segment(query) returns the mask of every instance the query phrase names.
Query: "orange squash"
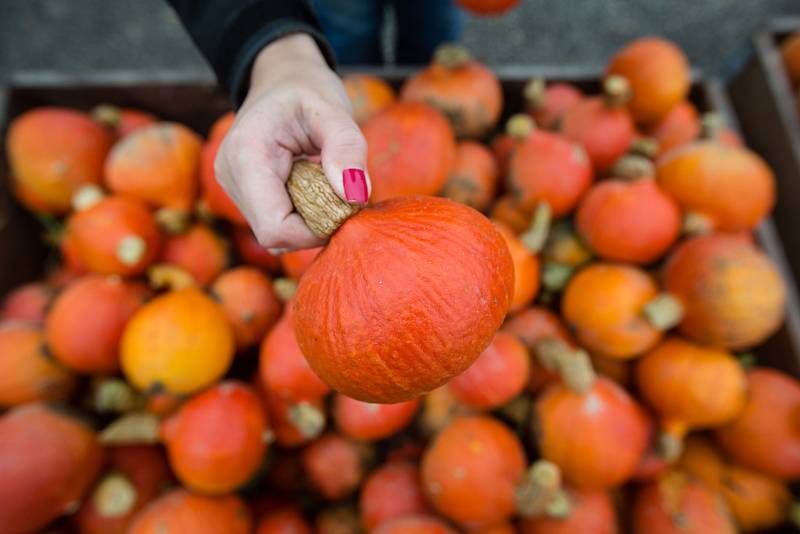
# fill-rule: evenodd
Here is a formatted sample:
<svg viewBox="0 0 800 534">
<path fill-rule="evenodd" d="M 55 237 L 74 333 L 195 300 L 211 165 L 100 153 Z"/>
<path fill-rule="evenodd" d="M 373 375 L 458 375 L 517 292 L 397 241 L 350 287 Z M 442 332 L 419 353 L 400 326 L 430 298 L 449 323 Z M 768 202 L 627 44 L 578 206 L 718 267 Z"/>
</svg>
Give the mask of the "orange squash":
<svg viewBox="0 0 800 534">
<path fill-rule="evenodd" d="M 243 227 L 233 227 L 231 235 L 235 249 L 242 262 L 267 271 L 275 275 L 281 271 L 281 261 L 280 257 L 271 253 L 260 245 L 250 229 Z"/>
<path fill-rule="evenodd" d="M 198 222 L 181 235 L 169 235 L 165 241 L 159 262 L 169 264 L 179 267 L 192 275 L 195 281 L 202 286 L 207 286 L 225 269 L 229 262 L 229 246 L 226 240 L 209 227 Z"/>
<path fill-rule="evenodd" d="M 44 335 L 40 326 L 22 322 L 1 322 L 0 327 L 0 406 L 5 408 L 37 401 L 65 401 L 74 388 L 75 382 L 73 376 L 63 367 L 52 359 L 46 350 Z"/>
<path fill-rule="evenodd" d="M 472 58 L 471 54 L 462 46 L 451 44 L 442 44 L 434 52 L 431 65 L 411 76 L 402 87 L 401 98 L 406 101 L 426 103 L 437 109 L 446 116 L 458 138 L 482 138 L 496 125 L 502 110 L 502 89 L 496 76 L 489 68 Z"/>
<path fill-rule="evenodd" d="M 637 363 L 637 386 L 644 400 L 659 414 L 664 432 L 662 443 L 665 448 L 663 455 L 670 460 L 676 460 L 684 437 L 690 429 L 716 427 L 731 421 L 741 413 L 746 401 L 747 385 L 744 371 L 736 359 L 726 352 L 693 344 L 676 337 L 669 337 L 642 357 Z"/>
<path fill-rule="evenodd" d="M 333 417 L 337 427 L 344 435 L 357 439 L 367 441 L 374 441 L 386 438 L 398 432 L 407 426 L 413 418 L 420 404 L 419 399 L 415 399 L 394 404 L 373 404 L 356 400 L 341 394 L 337 394 L 334 399 L 333 410 Z"/>
<path fill-rule="evenodd" d="M 211 287 L 211 292 L 219 301 L 228 318 L 233 330 L 237 348 L 241 350 L 254 346 L 260 342 L 266 333 L 277 321 L 280 315 L 281 305 L 272 288 L 272 281 L 258 269 L 243 266 L 226 271 L 219 276 Z"/>
<path fill-rule="evenodd" d="M 800 32 L 795 32 L 780 43 L 780 52 L 786 72 L 792 86 L 797 87 L 800 82 Z"/>
<path fill-rule="evenodd" d="M 486 146 L 474 141 L 464 141 L 458 144 L 455 162 L 442 192 L 443 196 L 462 203 L 481 211 L 489 207 L 497 187 L 498 177 L 498 166 L 492 154 Z"/>
<path fill-rule="evenodd" d="M 622 359 L 633 358 L 654 347 L 662 337 L 662 331 L 674 325 L 678 313 L 671 309 L 647 318 L 644 313 L 649 309 L 658 308 L 654 303 L 658 303 L 658 287 L 648 274 L 638 268 L 621 264 L 595 263 L 585 268 L 573 276 L 566 288 L 562 302 L 562 315 L 581 344 L 590 350 L 604 356 Z"/>
<path fill-rule="evenodd" d="M 558 128 L 565 113 L 582 100 L 584 96 L 578 88 L 568 83 L 554 83 L 546 85 L 544 78 L 533 78 L 526 85 L 523 91 L 526 110 L 533 118 L 536 123 L 546 129 L 554 130 Z"/>
<path fill-rule="evenodd" d="M 11 409 L 0 418 L 0 503 L 0 523 L 5 534 L 22 534 L 39 530 L 67 510 L 74 509 L 99 473 L 104 460 L 104 453 L 92 430 L 84 424 L 50 409 L 41 403 L 33 403 Z"/>
<path fill-rule="evenodd" d="M 683 242 L 670 256 L 664 268 L 663 277 L 665 290 L 680 300 L 685 312 L 680 325 L 681 333 L 700 343 L 735 350 L 745 349 L 759 344 L 778 329 L 784 318 L 785 287 L 776 266 L 751 243 L 736 236 L 719 234 L 699 237 Z"/>
<path fill-rule="evenodd" d="M 359 498 L 359 508 L 361 516 L 361 525 L 366 532 L 370 532 L 384 523 L 396 518 L 427 513 L 429 509 L 421 489 L 419 469 L 413 464 L 403 461 L 393 461 L 385 464 L 371 472 L 364 482 Z"/>
<path fill-rule="evenodd" d="M 800 412 L 800 384 L 795 378 L 776 370 L 758 366 L 747 373 L 749 395 L 743 411 L 729 424 L 716 431 L 717 440 L 724 450 L 739 464 L 783 480 L 793 480 L 800 477 L 800 426 L 796 415 Z"/>
<path fill-rule="evenodd" d="M 457 3 L 462 7 L 478 15 L 499 15 L 514 7 L 521 0 L 457 0 Z"/>
<path fill-rule="evenodd" d="M 631 516 L 631 533 L 636 534 L 707 534 L 712 532 L 716 534 L 735 534 L 737 530 L 722 498 L 703 484 L 681 472 L 670 472 L 656 481 L 648 483 L 637 490 L 633 498 Z"/>
<path fill-rule="evenodd" d="M 107 277 L 96 275 L 88 275 L 67 287 L 55 300 L 47 316 L 45 331 L 48 345 L 56 359 L 68 368 L 78 373 L 99 374 L 113 374 L 119 370 L 118 346 L 125 324 L 142 305 L 149 295 L 148 289 L 142 284 L 124 281 L 116 277 Z"/>
<path fill-rule="evenodd" d="M 157 257 L 161 244 L 161 236 L 153 216 L 143 204 L 136 200 L 120 196 L 108 196 L 99 200 L 87 208 L 73 213 L 67 220 L 65 237 L 62 243 L 62 251 L 66 252 L 65 247 L 69 246 L 71 252 L 88 270 L 102 274 L 134 275 L 142 273 Z"/>
<path fill-rule="evenodd" d="M 268 513 L 260 520 L 256 529 L 255 534 L 313 534 L 311 527 L 296 508 L 291 506 L 286 506 Z"/>
<path fill-rule="evenodd" d="M 663 155 L 671 149 L 688 143 L 698 138 L 701 133 L 701 127 L 700 116 L 695 106 L 690 101 L 682 101 L 677 104 L 658 122 L 648 129 L 648 133 L 658 144 L 657 155 Z"/>
<path fill-rule="evenodd" d="M 13 120 L 7 133 L 6 144 L 11 174 L 18 197 L 30 210 L 60 215 L 69 211 L 73 194 L 82 186 L 88 184 L 100 184 L 103 179 L 103 163 L 112 145 L 112 137 L 110 133 L 86 114 L 75 110 L 53 107 L 41 107 L 24 113 Z"/>
<path fill-rule="evenodd" d="M 628 106 L 636 122 L 643 125 L 656 123 L 665 117 L 675 106 L 687 97 L 690 86 L 690 68 L 689 63 L 683 52 L 671 41 L 657 37 L 643 37 L 628 44 L 614 55 L 607 68 L 607 74 L 615 74 L 626 78 L 630 84 L 633 96 Z"/>
<path fill-rule="evenodd" d="M 514 495 L 516 487 L 522 480 L 526 462 L 524 452 L 518 438 L 504 425 L 491 417 L 481 416 L 456 418 L 438 434 L 424 453 L 421 469 L 422 484 L 428 500 L 439 513 L 463 527 L 477 527 L 489 525 L 508 519 L 515 513 L 516 507 Z"/>
<path fill-rule="evenodd" d="M 495 223 L 496 229 L 502 236 L 510 253 L 514 267 L 514 291 L 509 309 L 512 313 L 525 307 L 535 298 L 539 290 L 540 271 L 538 258 L 511 230 L 501 223 Z"/>
<path fill-rule="evenodd" d="M 212 131 L 207 142 L 203 145 L 200 154 L 199 174 L 201 191 L 201 201 L 204 207 L 213 215 L 237 225 L 247 226 L 247 221 L 232 200 L 217 181 L 214 164 L 219 149 L 225 136 L 232 125 L 232 115 L 226 114 L 219 118 L 212 127 Z"/>
<path fill-rule="evenodd" d="M 309 268 L 316 258 L 322 251 L 324 247 L 317 247 L 315 248 L 298 250 L 284 253 L 280 255 L 279 259 L 285 274 L 295 280 L 299 280 Z"/>
<path fill-rule="evenodd" d="M 517 113 L 509 118 L 506 123 L 503 133 L 495 137 L 491 144 L 491 148 L 496 160 L 501 177 L 505 178 L 508 173 L 509 164 L 514 151 L 530 134 L 535 126 L 530 117 L 523 113 Z"/>
<path fill-rule="evenodd" d="M 19 286 L 8 293 L 0 303 L 0 321 L 19 320 L 43 325 L 47 310 L 55 295 L 55 289 L 45 282 L 33 282 Z"/>
<path fill-rule="evenodd" d="M 193 494 L 183 488 L 172 490 L 152 502 L 137 515 L 127 534 L 160 534 L 166 533 L 219 534 L 250 534 L 252 527 L 252 518 L 246 505 L 238 496 L 210 497 Z"/>
<path fill-rule="evenodd" d="M 194 287 L 172 291 L 155 298 L 138 310 L 128 323 L 123 333 L 120 348 L 121 367 L 128 381 L 140 390 L 163 389 L 170 393 L 188 394 L 204 388 L 214 383 L 225 374 L 232 361 L 235 347 L 234 335 L 223 310 L 211 299 Z"/>
<path fill-rule="evenodd" d="M 449 382 L 449 386 L 456 397 L 464 405 L 481 409 L 494 409 L 508 402 L 522 392 L 529 381 L 530 359 L 527 349 L 518 339 L 509 333 L 498 332 L 493 340 L 470 368 Z"/>
<path fill-rule="evenodd" d="M 158 122 L 158 118 L 152 114 L 144 111 L 132 108 L 123 108 L 107 104 L 101 104 L 92 109 L 91 115 L 94 120 L 109 129 L 113 134 L 115 139 L 119 139 L 140 128 L 151 125 Z"/>
<path fill-rule="evenodd" d="M 369 148 L 367 164 L 372 186 L 371 202 L 377 202 L 399 196 L 420 194 L 431 195 L 438 193 L 446 182 L 456 156 L 456 145 L 452 130 L 446 119 L 436 110 L 425 104 L 414 102 L 397 102 L 390 105 L 367 121 L 362 129 Z"/>
<path fill-rule="evenodd" d="M 105 176 L 106 184 L 113 192 L 138 199 L 155 207 L 162 207 L 187 213 L 192 207 L 197 193 L 200 156 L 202 142 L 198 135 L 186 127 L 175 123 L 162 122 L 136 130 L 116 143 L 112 149 L 105 163 Z"/>
<path fill-rule="evenodd" d="M 458 534 L 454 530 L 449 527 L 445 522 L 432 516 L 422 515 L 412 515 L 396 518 L 388 521 L 378 528 L 374 530 L 372 534 Z"/>
<path fill-rule="evenodd" d="M 235 381 L 225 381 L 190 399 L 177 412 L 162 423 L 160 434 L 166 446 L 171 467 L 183 485 L 196 492 L 212 495 L 222 495 L 232 492 L 248 481 L 261 466 L 267 451 L 268 421 L 257 396 L 248 386 Z"/>
<path fill-rule="evenodd" d="M 395 101 L 395 92 L 387 82 L 380 78 L 365 74 L 348 74 L 343 77 L 342 81 L 352 107 L 353 117 L 357 124 L 362 125 L 373 116 Z"/>
<path fill-rule="evenodd" d="M 338 434 L 329 433 L 312 442 L 302 453 L 302 460 L 305 473 L 312 486 L 327 500 L 339 500 L 351 494 L 360 484 L 364 476 L 364 470 L 362 453 L 355 442 Z"/>
<path fill-rule="evenodd" d="M 326 421 L 323 399 L 295 402 L 289 401 L 272 392 L 266 391 L 265 400 L 269 415 L 270 422 L 275 435 L 275 440 L 278 445 L 285 448 L 291 448 L 306 444 L 320 435 L 324 429 Z"/>
<path fill-rule="evenodd" d="M 531 222 L 532 210 L 526 208 L 510 194 L 505 194 L 498 198 L 491 209 L 491 218 L 507 227 L 515 233 L 518 234 L 522 233 L 529 228 Z"/>
</svg>

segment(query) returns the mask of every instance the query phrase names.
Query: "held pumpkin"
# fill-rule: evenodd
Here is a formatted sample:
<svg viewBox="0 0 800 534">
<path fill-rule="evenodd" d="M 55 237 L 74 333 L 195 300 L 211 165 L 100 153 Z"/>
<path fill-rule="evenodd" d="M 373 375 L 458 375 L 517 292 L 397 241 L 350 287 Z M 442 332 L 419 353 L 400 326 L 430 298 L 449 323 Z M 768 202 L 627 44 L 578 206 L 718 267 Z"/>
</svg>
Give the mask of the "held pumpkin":
<svg viewBox="0 0 800 534">
<path fill-rule="evenodd" d="M 361 515 L 361 524 L 365 531 L 370 532 L 384 523 L 393 519 L 410 515 L 423 514 L 427 513 L 429 509 L 424 497 L 420 482 L 419 470 L 413 463 L 402 461 L 391 461 L 376 469 L 367 477 L 361 490 L 359 501 L 359 508 Z"/>
<path fill-rule="evenodd" d="M 498 167 L 493 155 L 486 146 L 474 141 L 464 141 L 458 144 L 455 162 L 442 192 L 443 196 L 462 203 L 481 211 L 489 207 L 495 193 L 499 174 Z"/>
<path fill-rule="evenodd" d="M 256 345 L 277 321 L 280 315 L 281 304 L 273 290 L 272 281 L 258 269 L 242 266 L 224 272 L 216 279 L 211 288 L 212 294 L 218 299 L 232 326 L 238 350 L 242 350 Z"/>
<path fill-rule="evenodd" d="M 152 502 L 137 515 L 127 534 L 161 534 L 165 532 L 204 534 L 250 534 L 252 527 L 251 515 L 246 505 L 238 496 L 210 497 L 193 494 L 183 488 L 172 490 Z"/>
<path fill-rule="evenodd" d="M 533 78 L 525 86 L 523 90 L 526 110 L 533 118 L 536 123 L 546 129 L 554 130 L 558 128 L 565 113 L 582 100 L 584 96 L 578 88 L 568 83 L 554 83 L 547 85 L 543 78 Z"/>
<path fill-rule="evenodd" d="M 325 223 L 328 234 L 341 224 L 325 249 L 300 280 L 294 304 L 293 321 L 297 342 L 313 370 L 331 387 L 354 399 L 371 402 L 389 403 L 412 399 L 441 385 L 470 366 L 489 343 L 502 322 L 511 300 L 514 279 L 513 264 L 502 237 L 485 217 L 470 208 L 447 199 L 419 197 L 394 199 L 352 215 L 353 209 L 334 195 L 317 165 L 296 163 L 288 184 L 295 206 L 314 229 Z M 302 189 L 304 180 L 312 180 L 326 196 L 315 205 L 308 204 L 314 197 Z M 337 314 L 319 314 L 332 306 L 337 309 Z"/>
<path fill-rule="evenodd" d="M 356 400 L 338 393 L 334 398 L 333 415 L 337 428 L 344 434 L 353 438 L 366 441 L 374 441 L 388 437 L 400 431 L 411 422 L 419 406 L 419 398 L 394 404 L 373 404 Z"/>
<path fill-rule="evenodd" d="M 342 81 L 353 109 L 353 118 L 357 124 L 362 125 L 370 118 L 395 101 L 395 93 L 389 84 L 381 78 L 365 74 L 349 74 L 343 77 Z"/>
</svg>

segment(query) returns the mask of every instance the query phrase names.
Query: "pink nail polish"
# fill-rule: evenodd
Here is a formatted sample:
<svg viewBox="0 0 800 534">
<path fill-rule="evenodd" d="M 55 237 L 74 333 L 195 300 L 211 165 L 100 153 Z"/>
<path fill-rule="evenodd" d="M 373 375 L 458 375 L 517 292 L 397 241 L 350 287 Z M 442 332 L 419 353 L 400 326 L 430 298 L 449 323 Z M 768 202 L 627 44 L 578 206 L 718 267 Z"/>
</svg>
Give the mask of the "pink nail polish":
<svg viewBox="0 0 800 534">
<path fill-rule="evenodd" d="M 349 202 L 366 203 L 368 199 L 368 192 L 365 171 L 355 168 L 351 168 L 343 170 L 343 182 L 345 197 Z"/>
</svg>

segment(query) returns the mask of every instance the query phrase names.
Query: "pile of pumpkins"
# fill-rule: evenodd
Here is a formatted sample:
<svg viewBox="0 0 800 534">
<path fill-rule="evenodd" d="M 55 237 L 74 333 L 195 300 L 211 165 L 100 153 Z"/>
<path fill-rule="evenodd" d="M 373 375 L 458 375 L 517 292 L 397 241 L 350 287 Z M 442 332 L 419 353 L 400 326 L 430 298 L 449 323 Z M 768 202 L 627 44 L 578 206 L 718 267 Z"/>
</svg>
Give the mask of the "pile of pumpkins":
<svg viewBox="0 0 800 534">
<path fill-rule="evenodd" d="M 213 160 L 234 116 L 220 117 L 205 140 L 188 128 L 133 109 L 100 106 L 90 113 L 62 108 L 34 108 L 14 118 L 5 140 L 15 195 L 46 223 L 46 237 L 61 257 L 43 280 L 18 287 L 3 299 L 0 314 L 0 529 L 6 534 L 34 532 L 90 534 L 352 534 L 723 533 L 766 529 L 798 518 L 788 484 L 800 477 L 800 382 L 785 373 L 755 364 L 757 348 L 782 325 L 786 290 L 777 268 L 754 242 L 752 230 L 768 215 L 776 198 L 771 170 L 713 115 L 701 115 L 689 100 L 689 63 L 674 43 L 645 37 L 619 50 L 608 64 L 601 94 L 587 95 L 571 84 L 532 79 L 524 91 L 526 106 L 497 134 L 503 107 L 501 86 L 492 71 L 455 45 L 441 47 L 430 64 L 406 81 L 398 95 L 384 81 L 365 75 L 346 76 L 345 85 L 369 146 L 372 205 L 345 221 L 324 248 L 273 255 L 259 246 L 238 210 L 214 179 Z"/>
<path fill-rule="evenodd" d="M 800 30 L 788 36 L 780 45 L 780 51 L 786 73 L 796 99 L 796 104 L 799 117 L 800 115 Z"/>
</svg>

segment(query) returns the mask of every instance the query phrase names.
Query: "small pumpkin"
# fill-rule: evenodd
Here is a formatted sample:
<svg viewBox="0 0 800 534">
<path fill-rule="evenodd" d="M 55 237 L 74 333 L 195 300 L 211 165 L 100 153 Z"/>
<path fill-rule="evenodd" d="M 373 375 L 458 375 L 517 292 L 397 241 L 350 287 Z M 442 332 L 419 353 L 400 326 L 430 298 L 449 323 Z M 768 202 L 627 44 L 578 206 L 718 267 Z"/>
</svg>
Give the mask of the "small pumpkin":
<svg viewBox="0 0 800 534">
<path fill-rule="evenodd" d="M 338 500 L 351 494 L 360 484 L 365 474 L 363 453 L 354 441 L 335 433 L 329 433 L 312 442 L 302 453 L 302 460 L 305 473 L 312 486 L 327 500 Z"/>
<path fill-rule="evenodd" d="M 267 513 L 259 522 L 256 529 L 255 534 L 313 534 L 311 527 L 296 508 L 292 506 L 286 506 Z"/>
<path fill-rule="evenodd" d="M 295 280 L 299 280 L 309 268 L 316 258 L 322 251 L 324 247 L 315 247 L 317 248 L 303 249 L 284 253 L 280 255 L 280 262 L 285 274 Z"/>
<path fill-rule="evenodd" d="M 523 113 L 517 113 L 509 118 L 506 123 L 503 133 L 495 137 L 491 144 L 492 151 L 495 157 L 501 177 L 507 177 L 510 160 L 517 146 L 521 144 L 530 134 L 535 126 L 530 117 Z"/>
<path fill-rule="evenodd" d="M 481 211 L 489 207 L 496 191 L 499 171 L 493 155 L 485 145 L 474 141 L 462 141 L 457 147 L 455 162 L 442 192 L 443 196 L 462 203 Z"/>
<path fill-rule="evenodd" d="M 44 282 L 33 282 L 16 287 L 5 296 L 0 303 L 0 321 L 19 320 L 43 325 L 47 310 L 55 296 L 55 288 Z"/>
<path fill-rule="evenodd" d="M 333 417 L 337 427 L 344 435 L 357 439 L 367 441 L 374 441 L 386 438 L 398 432 L 407 426 L 413 418 L 419 406 L 419 398 L 394 404 L 374 404 L 353 399 L 338 393 L 334 398 Z"/>
<path fill-rule="evenodd" d="M 234 227 L 231 234 L 232 240 L 236 251 L 240 259 L 247 264 L 267 271 L 275 275 L 281 271 L 281 263 L 280 256 L 274 255 L 260 245 L 250 229 L 243 227 Z"/>
<path fill-rule="evenodd" d="M 370 532 L 384 523 L 396 518 L 427 513 L 429 509 L 424 497 L 420 482 L 419 468 L 410 462 L 400 461 L 393 461 L 385 464 L 371 472 L 363 484 L 359 498 L 359 509 L 361 516 L 361 524 L 366 532 Z"/>
<path fill-rule="evenodd" d="M 536 296 L 539 290 L 540 270 L 538 256 L 532 251 L 504 224 L 495 222 L 496 229 L 502 236 L 510 253 L 514 267 L 514 288 L 509 311 L 513 312 L 521 309 L 528 305 Z"/>
<path fill-rule="evenodd" d="M 137 515 L 127 534 L 161 534 L 165 532 L 190 532 L 194 534 L 250 534 L 252 527 L 252 518 L 246 505 L 239 496 L 231 495 L 220 497 L 211 497 L 193 494 L 183 488 L 171 490 L 152 502 Z"/>
<path fill-rule="evenodd" d="M 212 127 L 212 132 L 208 140 L 202 147 L 200 154 L 200 162 L 199 173 L 201 192 L 201 200 L 203 207 L 211 214 L 237 225 L 246 226 L 247 222 L 237 206 L 217 181 L 214 164 L 220 147 L 225 136 L 232 125 L 233 119 L 232 114 L 226 114 L 219 118 Z"/>
<path fill-rule="evenodd" d="M 176 266 L 189 273 L 200 286 L 208 286 L 228 265 L 229 246 L 227 241 L 208 226 L 198 222 L 181 235 L 171 235 L 166 238 L 159 262 Z"/>
<path fill-rule="evenodd" d="M 498 15 L 503 13 L 514 7 L 521 0 L 457 0 L 457 3 L 462 7 L 477 15 Z"/>
<path fill-rule="evenodd" d="M 348 74 L 343 77 L 342 81 L 352 107 L 353 117 L 357 124 L 362 125 L 370 118 L 395 101 L 395 93 L 391 86 L 383 79 L 366 74 Z"/>
<path fill-rule="evenodd" d="M 101 104 L 92 109 L 91 115 L 94 120 L 112 131 L 115 139 L 119 139 L 138 129 L 151 125 L 158 122 L 158 118 L 152 114 L 138 109 L 130 108 L 123 108 L 108 104 Z"/>
<path fill-rule="evenodd" d="M 780 44 L 780 52 L 787 75 L 792 86 L 797 87 L 800 83 L 800 33 L 796 32 L 784 39 Z"/>
<path fill-rule="evenodd" d="M 525 86 L 523 90 L 526 110 L 533 118 L 536 123 L 546 129 L 554 130 L 558 128 L 565 113 L 582 100 L 584 96 L 578 88 L 569 83 L 558 83 L 546 84 L 544 78 L 533 78 Z"/>
<path fill-rule="evenodd" d="M 685 100 L 678 103 L 658 122 L 648 129 L 648 133 L 658 144 L 657 155 L 663 155 L 673 148 L 687 144 L 701 136 L 701 124 L 699 112 L 691 102 Z"/>
<path fill-rule="evenodd" d="M 277 321 L 280 315 L 281 305 L 272 288 L 272 281 L 258 269 L 242 266 L 224 272 L 216 279 L 211 287 L 211 292 L 219 301 L 232 327 L 238 350 L 247 349 L 259 343 L 267 332 Z"/>
</svg>

